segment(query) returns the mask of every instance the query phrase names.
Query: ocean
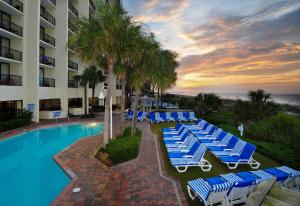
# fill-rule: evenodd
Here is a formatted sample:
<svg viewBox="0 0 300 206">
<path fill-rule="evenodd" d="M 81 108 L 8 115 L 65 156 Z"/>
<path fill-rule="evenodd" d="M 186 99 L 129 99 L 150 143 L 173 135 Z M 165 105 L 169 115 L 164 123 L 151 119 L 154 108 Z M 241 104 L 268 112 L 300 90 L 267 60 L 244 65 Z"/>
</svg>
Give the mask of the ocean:
<svg viewBox="0 0 300 206">
<path fill-rule="evenodd" d="M 295 106 L 300 107 L 300 94 L 272 94 L 271 97 L 276 103 L 283 104 L 287 104 Z M 237 98 L 243 100 L 248 100 L 248 98 L 247 94 L 237 93 L 215 93 L 219 96 L 224 99 L 231 99 L 236 100 Z"/>
</svg>

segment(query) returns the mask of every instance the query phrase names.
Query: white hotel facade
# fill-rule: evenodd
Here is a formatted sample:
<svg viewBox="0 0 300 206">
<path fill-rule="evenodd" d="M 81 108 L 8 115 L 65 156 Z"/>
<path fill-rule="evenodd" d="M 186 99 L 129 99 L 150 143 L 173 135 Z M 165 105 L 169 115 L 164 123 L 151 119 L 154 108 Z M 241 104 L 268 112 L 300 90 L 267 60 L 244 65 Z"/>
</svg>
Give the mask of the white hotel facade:
<svg viewBox="0 0 300 206">
<path fill-rule="evenodd" d="M 60 111 L 62 118 L 70 114 L 78 115 L 84 113 L 84 93 L 74 80 L 74 75 L 81 74 L 88 65 L 82 63 L 74 51 L 67 47 L 68 38 L 73 34 L 73 29 L 70 19 L 85 16 L 87 18 L 94 9 L 93 3 L 88 0 L 0 0 L 0 72 L 1 76 L 0 83 L 0 112 L 8 109 L 11 110 L 25 108 L 29 108 L 33 110 L 33 121 L 38 122 L 42 119 L 52 119 L 54 112 Z M 119 103 L 121 94 L 120 81 L 114 77 L 113 90 L 113 104 Z M 95 95 L 98 96 L 99 92 L 104 86 L 103 82 L 97 86 Z M 91 89 L 89 89 L 88 96 L 91 97 Z M 102 99 L 99 104 L 104 104 Z"/>
</svg>

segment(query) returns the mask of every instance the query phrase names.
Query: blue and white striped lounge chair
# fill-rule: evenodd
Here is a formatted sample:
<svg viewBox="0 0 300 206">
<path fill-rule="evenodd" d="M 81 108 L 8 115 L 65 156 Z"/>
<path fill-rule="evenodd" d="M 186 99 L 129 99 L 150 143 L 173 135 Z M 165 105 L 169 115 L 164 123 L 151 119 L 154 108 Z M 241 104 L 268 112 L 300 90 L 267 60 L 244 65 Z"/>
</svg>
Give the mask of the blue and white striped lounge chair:
<svg viewBox="0 0 300 206">
<path fill-rule="evenodd" d="M 222 141 L 222 145 L 223 144 L 226 146 L 207 146 L 209 150 L 213 152 L 214 151 L 222 151 L 226 150 L 233 149 L 236 144 L 239 140 L 240 139 L 235 136 L 233 136 L 229 137 L 226 141 L 225 137 Z"/>
<path fill-rule="evenodd" d="M 165 145 L 176 144 L 183 144 L 186 140 L 186 139 L 190 138 L 194 138 L 187 132 L 183 133 L 182 137 L 178 139 L 179 138 L 171 139 L 164 139 L 164 141 Z"/>
<path fill-rule="evenodd" d="M 161 119 L 160 112 L 155 112 L 155 119 L 159 122 L 165 122 L 165 121 L 162 117 Z"/>
<path fill-rule="evenodd" d="M 155 113 L 151 112 L 152 113 L 149 113 L 148 117 L 150 122 L 154 124 L 159 123 L 159 122 L 155 117 Z"/>
<path fill-rule="evenodd" d="M 125 119 L 131 120 L 133 117 L 133 111 L 132 110 L 128 110 L 128 111 L 125 115 Z"/>
<path fill-rule="evenodd" d="M 163 128 L 162 130 L 164 135 L 165 134 L 172 133 L 170 134 L 178 132 L 183 126 L 181 123 L 177 123 L 175 127 Z"/>
<path fill-rule="evenodd" d="M 287 186 L 292 189 L 294 189 L 300 191 L 300 171 L 298 171 L 289 167 L 285 166 L 283 166 L 275 168 L 286 173 L 290 175 L 290 180 Z"/>
<path fill-rule="evenodd" d="M 205 131 L 201 131 L 189 130 L 191 133 L 199 139 L 203 138 L 207 138 L 212 135 L 213 135 L 213 134 L 217 129 L 217 127 L 213 125 L 209 125 Z"/>
<path fill-rule="evenodd" d="M 201 144 L 198 148 L 193 157 L 191 159 L 190 157 L 186 158 L 170 158 L 170 161 L 173 167 L 174 166 L 177 170 L 177 171 L 181 173 L 187 171 L 188 167 L 199 167 L 204 171 L 210 171 L 212 166 L 204 157 L 206 150 L 207 150 L 204 144 Z"/>
<path fill-rule="evenodd" d="M 218 139 L 218 138 L 222 132 L 223 130 L 220 128 L 216 129 L 212 134 L 213 135 L 206 135 L 200 138 L 198 138 L 200 142 L 205 143 L 210 143 Z"/>
<path fill-rule="evenodd" d="M 141 122 L 145 120 L 147 116 L 148 113 L 146 112 L 140 111 L 139 113 L 138 111 L 137 120 L 137 121 Z"/>
<path fill-rule="evenodd" d="M 183 134 L 183 133 L 187 133 L 185 132 L 189 133 L 187 129 L 183 127 L 176 133 L 177 132 L 171 133 L 163 133 L 163 138 L 166 139 L 174 139 L 178 138 L 177 139 L 181 137 Z"/>
<path fill-rule="evenodd" d="M 228 168 L 231 169 L 235 169 L 237 168 L 239 164 L 249 164 L 252 169 L 258 169 L 260 165 L 261 164 L 257 161 L 253 159 L 253 155 L 256 149 L 256 148 L 254 145 L 247 143 L 243 148 L 240 154 L 239 155 L 221 156 L 217 157 L 224 163 L 227 164 Z"/>
<path fill-rule="evenodd" d="M 172 117 L 170 112 L 166 112 L 166 118 L 170 121 L 172 122 L 176 120 Z"/>
<path fill-rule="evenodd" d="M 290 175 L 288 173 L 284 172 L 283 171 L 276 168 L 268 168 L 270 169 L 265 169 L 263 170 L 270 174 L 274 176 L 275 178 L 276 176 L 276 181 L 281 183 L 283 185 L 287 186 L 288 180 L 289 182 Z"/>
<path fill-rule="evenodd" d="M 160 119 L 161 117 L 163 120 L 163 122 L 169 122 L 168 118 L 166 117 L 166 113 L 164 112 L 159 112 Z"/>
<path fill-rule="evenodd" d="M 167 144 L 166 147 L 168 152 L 184 152 L 186 153 L 190 151 L 195 142 L 199 143 L 198 142 L 197 139 L 192 136 L 191 137 L 186 139 L 186 141 L 185 141 L 181 144 Z"/>
<path fill-rule="evenodd" d="M 232 173 L 228 173 L 230 174 L 220 175 L 220 176 L 227 181 L 231 183 L 232 187 L 229 190 L 226 195 L 226 199 L 227 205 L 231 205 L 240 204 L 246 202 L 248 194 L 251 192 L 252 185 L 253 185 L 252 181 L 245 180 L 240 177 L 239 176 Z"/>
<path fill-rule="evenodd" d="M 208 143 L 205 143 L 207 147 L 223 147 L 227 146 L 230 140 L 233 136 L 233 135 L 225 131 L 222 131 L 217 138 L 217 139 L 212 141 Z"/>
<path fill-rule="evenodd" d="M 254 174 L 250 172 L 245 172 L 247 171 L 243 172 L 236 173 L 236 175 L 247 181 L 253 182 L 251 183 L 254 185 L 256 185 L 260 183 L 265 181 L 265 180 Z"/>
<path fill-rule="evenodd" d="M 179 116 L 178 118 L 178 113 L 176 112 L 172 112 L 171 114 L 172 118 L 176 121 L 180 121 Z"/>
<path fill-rule="evenodd" d="M 189 142 L 195 141 L 199 141 L 196 138 L 191 135 L 184 135 L 183 140 L 179 141 L 175 140 L 165 140 L 164 142 L 167 149 L 172 149 L 172 148 L 176 149 L 184 147 L 186 147 L 191 143 Z"/>
<path fill-rule="evenodd" d="M 189 121 L 184 117 L 183 112 L 177 112 L 179 121 Z"/>
<path fill-rule="evenodd" d="M 246 146 L 247 142 L 246 142 L 242 140 L 238 139 L 238 140 L 232 149 L 225 149 L 222 151 L 210 151 L 217 157 L 222 156 L 239 155 L 240 155 L 244 147 Z"/>
<path fill-rule="evenodd" d="M 196 117 L 194 112 L 189 112 L 189 117 L 190 121 L 197 121 L 198 119 Z"/>
<path fill-rule="evenodd" d="M 168 157 L 171 158 L 190 158 L 188 157 L 192 158 L 195 154 L 197 150 L 200 146 L 200 143 L 196 141 L 190 148 L 189 150 L 172 151 L 168 152 Z"/>
<path fill-rule="evenodd" d="M 197 196 L 201 202 L 206 206 L 211 206 L 218 203 L 224 203 L 226 194 L 231 187 L 231 184 L 220 177 L 214 177 L 212 178 L 207 178 L 206 180 L 202 179 L 202 178 L 190 181 L 187 182 L 187 189 L 190 197 L 193 201 Z"/>
</svg>

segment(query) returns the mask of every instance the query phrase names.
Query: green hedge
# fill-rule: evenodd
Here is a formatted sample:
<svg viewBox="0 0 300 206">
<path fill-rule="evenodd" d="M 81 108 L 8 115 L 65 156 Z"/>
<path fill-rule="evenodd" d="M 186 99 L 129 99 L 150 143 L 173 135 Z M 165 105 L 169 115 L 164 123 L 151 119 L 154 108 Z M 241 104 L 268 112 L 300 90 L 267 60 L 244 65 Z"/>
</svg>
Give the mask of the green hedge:
<svg viewBox="0 0 300 206">
<path fill-rule="evenodd" d="M 30 120 L 26 119 L 12 119 L 14 120 L 10 120 L 5 122 L 0 123 L 0 132 L 3 132 L 4 131 L 13 129 L 18 128 L 20 127 L 29 125 L 31 122 Z"/>
<path fill-rule="evenodd" d="M 128 161 L 137 157 L 139 152 L 139 147 L 141 140 L 142 134 L 140 130 L 136 130 L 136 133 L 134 137 L 131 137 L 130 134 L 131 128 L 129 127 L 124 130 L 124 134 L 111 141 L 107 144 L 106 149 L 107 154 L 108 153 L 109 157 L 113 164 L 113 165 L 120 164 L 120 163 Z"/>
</svg>

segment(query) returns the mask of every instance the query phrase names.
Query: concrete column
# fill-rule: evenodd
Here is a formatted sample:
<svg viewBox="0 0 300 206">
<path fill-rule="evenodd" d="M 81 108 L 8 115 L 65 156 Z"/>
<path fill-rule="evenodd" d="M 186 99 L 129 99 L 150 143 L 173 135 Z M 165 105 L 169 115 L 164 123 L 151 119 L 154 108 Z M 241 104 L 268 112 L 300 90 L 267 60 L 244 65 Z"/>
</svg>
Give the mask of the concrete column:
<svg viewBox="0 0 300 206">
<path fill-rule="evenodd" d="M 24 1 L 24 14 L 28 14 L 24 16 L 24 38 L 23 42 L 24 54 L 23 80 L 25 90 L 24 101 L 24 107 L 26 108 L 28 104 L 35 104 L 33 115 L 33 121 L 38 122 L 39 120 L 39 107 L 38 92 L 38 88 L 39 80 L 38 82 L 39 70 L 39 42 L 40 8 L 40 0 L 32 0 L 28 1 Z"/>
</svg>

